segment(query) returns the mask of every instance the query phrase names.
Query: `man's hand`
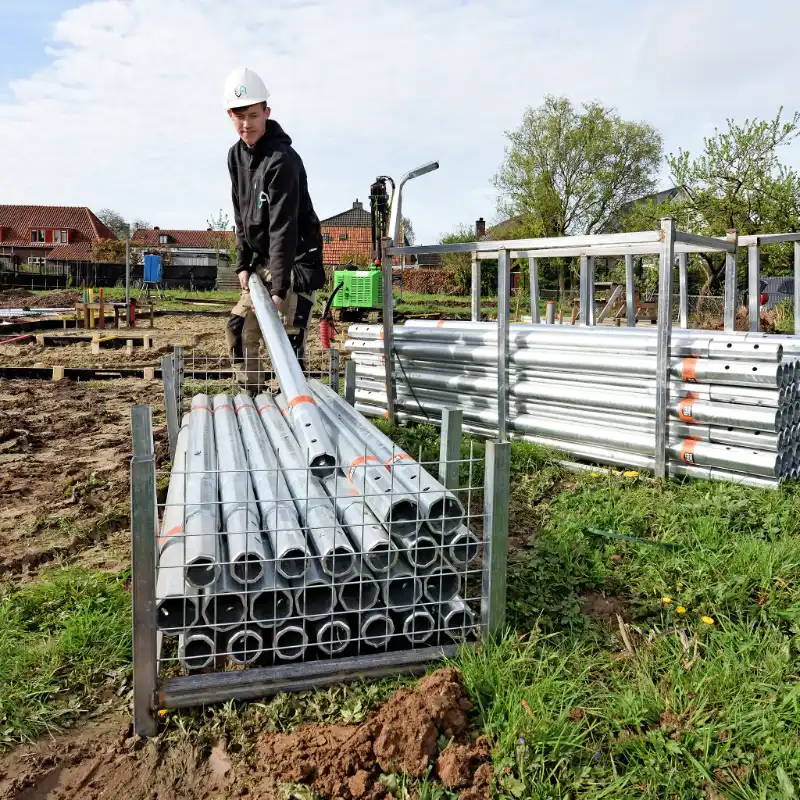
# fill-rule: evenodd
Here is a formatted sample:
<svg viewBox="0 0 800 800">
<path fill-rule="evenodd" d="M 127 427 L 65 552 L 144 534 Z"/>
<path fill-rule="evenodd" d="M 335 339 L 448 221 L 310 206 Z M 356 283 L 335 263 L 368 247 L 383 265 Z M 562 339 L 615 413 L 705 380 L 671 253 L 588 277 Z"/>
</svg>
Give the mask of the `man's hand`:
<svg viewBox="0 0 800 800">
<path fill-rule="evenodd" d="M 275 307 L 280 312 L 283 301 L 280 297 L 276 295 L 272 295 L 272 300 Z"/>
<path fill-rule="evenodd" d="M 243 292 L 249 292 L 249 288 L 248 284 L 249 278 L 249 273 L 246 269 L 237 273 L 240 285 Z"/>
</svg>

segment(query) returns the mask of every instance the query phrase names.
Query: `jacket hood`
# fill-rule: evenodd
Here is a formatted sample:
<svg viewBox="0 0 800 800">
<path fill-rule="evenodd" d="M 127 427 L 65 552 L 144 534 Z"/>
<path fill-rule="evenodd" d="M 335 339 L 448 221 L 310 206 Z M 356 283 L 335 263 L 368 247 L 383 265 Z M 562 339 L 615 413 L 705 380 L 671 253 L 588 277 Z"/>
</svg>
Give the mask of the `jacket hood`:
<svg viewBox="0 0 800 800">
<path fill-rule="evenodd" d="M 262 145 L 269 144 L 273 146 L 276 142 L 287 145 L 291 145 L 292 141 L 291 137 L 285 132 L 278 122 L 268 118 L 266 125 L 264 134 L 251 149 L 242 140 L 242 144 L 246 150 L 253 152 L 257 151 Z"/>
</svg>

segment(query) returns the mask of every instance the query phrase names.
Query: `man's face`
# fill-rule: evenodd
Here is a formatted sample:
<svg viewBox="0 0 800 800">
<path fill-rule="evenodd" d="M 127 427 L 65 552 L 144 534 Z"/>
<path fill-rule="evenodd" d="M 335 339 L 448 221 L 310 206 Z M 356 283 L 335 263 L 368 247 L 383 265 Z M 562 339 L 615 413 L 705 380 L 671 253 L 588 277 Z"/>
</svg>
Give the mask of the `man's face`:
<svg viewBox="0 0 800 800">
<path fill-rule="evenodd" d="M 237 133 L 244 142 L 251 147 L 264 135 L 266 123 L 270 115 L 270 108 L 261 102 L 244 108 L 228 110 L 228 114 L 233 123 Z"/>
</svg>

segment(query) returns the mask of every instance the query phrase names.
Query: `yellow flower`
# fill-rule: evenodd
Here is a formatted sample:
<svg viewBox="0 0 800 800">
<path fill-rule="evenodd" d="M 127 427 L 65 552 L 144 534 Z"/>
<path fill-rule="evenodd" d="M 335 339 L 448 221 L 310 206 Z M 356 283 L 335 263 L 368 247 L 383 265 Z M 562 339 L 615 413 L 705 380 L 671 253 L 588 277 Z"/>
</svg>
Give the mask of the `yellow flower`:
<svg viewBox="0 0 800 800">
<path fill-rule="evenodd" d="M 172 711 L 170 710 L 172 709 L 159 709 L 157 713 L 158 716 L 165 716 Z"/>
<path fill-rule="evenodd" d="M 625 478 L 634 478 L 638 477 L 638 471 L 634 471 L 630 470 L 632 471 L 627 471 L 623 473 Z"/>
<path fill-rule="evenodd" d="M 665 605 L 668 605 L 672 603 L 672 598 L 670 597 L 665 597 L 667 596 L 663 597 L 662 596 L 662 600 Z"/>
<path fill-rule="evenodd" d="M 708 625 L 714 625 L 715 623 L 714 619 L 708 616 L 701 616 L 700 618 L 702 622 Z"/>
<path fill-rule="evenodd" d="M 685 614 L 686 612 L 686 608 L 682 606 L 677 606 L 675 610 L 679 614 Z"/>
<path fill-rule="evenodd" d="M 596 472 L 592 472 L 590 473 L 591 477 L 597 478 L 600 477 L 600 473 Z"/>
</svg>

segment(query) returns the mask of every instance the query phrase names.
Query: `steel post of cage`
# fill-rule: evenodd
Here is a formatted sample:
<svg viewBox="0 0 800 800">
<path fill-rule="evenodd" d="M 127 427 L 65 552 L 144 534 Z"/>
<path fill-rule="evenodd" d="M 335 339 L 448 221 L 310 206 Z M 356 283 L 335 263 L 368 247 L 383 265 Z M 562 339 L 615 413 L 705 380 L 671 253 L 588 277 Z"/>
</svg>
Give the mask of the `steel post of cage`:
<svg viewBox="0 0 800 800">
<path fill-rule="evenodd" d="M 459 408 L 443 408 L 441 422 L 439 468 L 439 480 L 443 486 L 452 491 L 458 490 L 459 486 L 460 459 L 463 419 L 463 410 Z"/>
<path fill-rule="evenodd" d="M 137 405 L 131 408 L 131 420 L 133 457 L 131 461 L 131 528 L 133 573 L 132 588 L 133 616 L 133 680 L 134 732 L 140 736 L 150 736 L 156 733 L 155 701 L 158 679 L 158 655 L 156 617 L 156 555 L 157 517 L 155 468 L 151 406 Z"/>
<path fill-rule="evenodd" d="M 382 266 L 382 296 L 383 303 L 382 316 L 384 336 L 385 379 L 387 395 L 387 419 L 393 426 L 396 422 L 395 411 L 395 394 L 393 370 L 393 296 L 392 269 L 393 257 L 387 253 L 391 250 L 394 243 L 392 237 L 383 237 L 382 242 L 382 251 L 384 255 Z"/>
<path fill-rule="evenodd" d="M 626 323 L 628 327 L 634 327 L 636 323 L 635 308 L 635 292 L 634 269 L 634 257 L 631 253 L 624 256 L 625 269 L 626 301 Z"/>
<path fill-rule="evenodd" d="M 481 317 L 481 265 L 476 252 L 471 253 L 471 321 L 480 321 Z"/>
<path fill-rule="evenodd" d="M 497 322 L 498 330 L 497 353 L 498 381 L 498 438 L 501 442 L 506 440 L 510 393 L 509 370 L 509 358 L 510 346 L 509 342 L 510 326 L 510 258 L 508 249 L 501 249 L 498 254 L 498 309 Z"/>
<path fill-rule="evenodd" d="M 348 359 L 345 364 L 344 400 L 351 406 L 355 404 L 356 380 L 356 364 L 352 359 Z"/>
<path fill-rule="evenodd" d="M 726 251 L 725 256 L 724 314 L 724 331 L 729 332 L 735 331 L 735 321 L 737 298 L 737 255 L 735 247 L 738 246 L 738 232 L 734 230 L 728 230 L 726 240 L 734 243 L 734 249 Z"/>
<path fill-rule="evenodd" d="M 795 335 L 800 335 L 800 241 L 795 241 L 793 247 L 793 263 L 794 285 L 794 331 Z"/>
<path fill-rule="evenodd" d="M 329 356 L 329 365 L 330 385 L 332 390 L 338 394 L 340 390 L 340 355 L 338 347 L 330 347 Z"/>
<path fill-rule="evenodd" d="M 493 441 L 486 442 L 485 484 L 484 491 L 484 553 L 482 582 L 481 627 L 484 637 L 496 636 L 502 632 L 505 620 L 506 581 L 508 546 L 509 485 L 510 481 L 510 441 Z"/>
<path fill-rule="evenodd" d="M 164 399 L 170 457 L 174 459 L 180 420 L 177 404 L 177 395 L 175 389 L 175 360 L 173 354 L 161 356 L 161 363 Z"/>
<path fill-rule="evenodd" d="M 688 329 L 688 253 L 678 253 L 679 299 L 679 327 L 683 329 Z"/>
<path fill-rule="evenodd" d="M 528 258 L 529 270 L 530 292 L 530 300 L 532 323 L 540 323 L 539 298 L 538 259 L 534 257 Z"/>
<path fill-rule="evenodd" d="M 173 350 L 173 373 L 175 384 L 175 391 L 177 413 L 178 419 L 181 419 L 183 412 L 183 396 L 185 373 L 185 361 L 184 348 L 181 346 L 175 346 Z"/>
<path fill-rule="evenodd" d="M 760 325 L 760 242 L 748 246 L 748 328 L 750 332 L 755 332 L 759 331 Z"/>
<path fill-rule="evenodd" d="M 661 220 L 662 245 L 659 264 L 658 323 L 656 362 L 656 401 L 655 424 L 655 476 L 661 478 L 666 476 L 669 374 L 670 352 L 670 342 L 672 323 L 672 288 L 675 238 L 675 219 L 665 218 Z"/>
</svg>

